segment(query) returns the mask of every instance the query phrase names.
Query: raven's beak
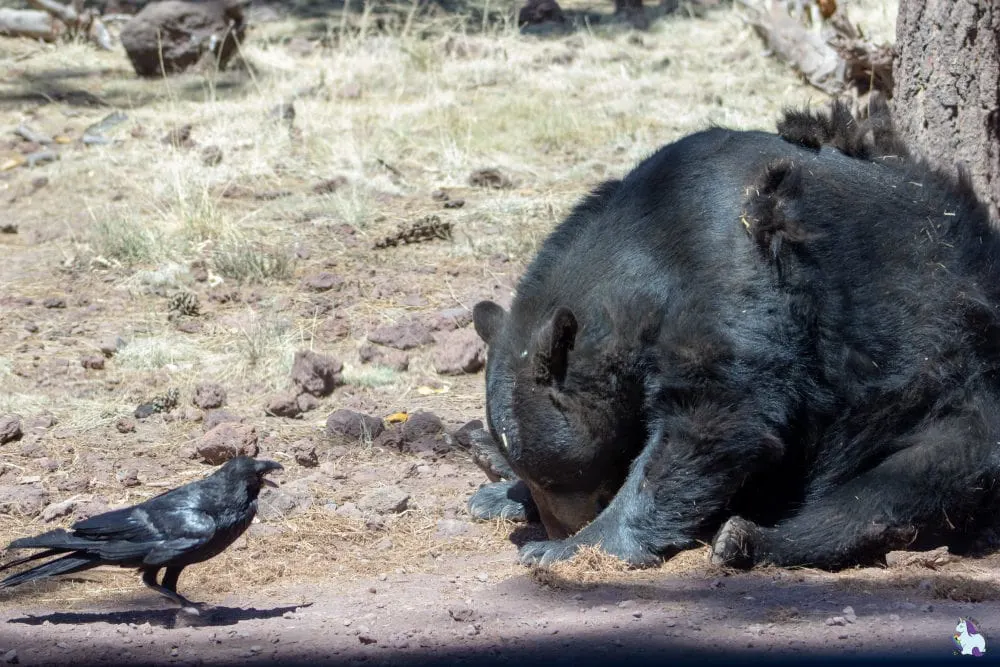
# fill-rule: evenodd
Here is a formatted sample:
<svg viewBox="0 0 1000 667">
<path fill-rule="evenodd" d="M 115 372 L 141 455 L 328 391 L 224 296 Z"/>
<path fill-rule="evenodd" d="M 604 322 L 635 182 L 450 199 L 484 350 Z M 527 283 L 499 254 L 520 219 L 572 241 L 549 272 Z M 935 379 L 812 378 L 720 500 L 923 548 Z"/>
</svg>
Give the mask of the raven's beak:
<svg viewBox="0 0 1000 667">
<path fill-rule="evenodd" d="M 264 485 L 276 488 L 278 485 L 274 482 L 266 477 L 264 476 L 272 471 L 284 470 L 283 466 L 277 462 L 266 460 L 257 460 L 255 463 L 255 469 L 259 478 Z"/>
</svg>

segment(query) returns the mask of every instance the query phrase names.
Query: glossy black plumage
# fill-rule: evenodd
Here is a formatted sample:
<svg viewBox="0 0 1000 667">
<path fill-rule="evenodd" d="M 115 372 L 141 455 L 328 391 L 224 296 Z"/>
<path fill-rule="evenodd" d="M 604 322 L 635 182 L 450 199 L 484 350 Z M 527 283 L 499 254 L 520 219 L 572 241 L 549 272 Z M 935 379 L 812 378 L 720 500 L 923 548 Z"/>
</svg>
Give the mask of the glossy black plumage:
<svg viewBox="0 0 1000 667">
<path fill-rule="evenodd" d="M 210 476 L 166 492 L 137 505 L 104 513 L 75 523 L 68 531 L 61 528 L 36 536 L 13 541 L 7 549 L 43 549 L 45 550 L 0 566 L 0 571 L 48 557 L 65 554 L 61 557 L 12 575 L 0 582 L 0 589 L 47 577 L 78 572 L 102 565 L 140 568 L 145 584 L 191 611 L 196 611 L 195 606 L 176 592 L 177 580 L 182 570 L 189 565 L 213 558 L 229 546 L 248 528 L 256 513 L 259 493 L 268 472 L 283 469 L 278 463 L 241 456 L 229 461 Z M 155 581 L 159 571 L 166 568 L 162 585 Z"/>
</svg>

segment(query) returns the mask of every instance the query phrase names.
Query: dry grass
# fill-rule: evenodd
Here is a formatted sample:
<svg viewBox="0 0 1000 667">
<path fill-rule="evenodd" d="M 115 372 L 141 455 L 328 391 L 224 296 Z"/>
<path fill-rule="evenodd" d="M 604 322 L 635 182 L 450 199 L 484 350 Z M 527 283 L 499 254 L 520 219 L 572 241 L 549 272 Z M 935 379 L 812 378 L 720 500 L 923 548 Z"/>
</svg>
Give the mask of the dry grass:
<svg viewBox="0 0 1000 667">
<path fill-rule="evenodd" d="M 249 68 L 151 81 L 136 80 L 122 52 L 99 53 L 84 44 L 48 46 L 0 38 L 0 118 L 4 127 L 26 122 L 39 131 L 76 137 L 115 107 L 129 115 L 104 146 L 67 145 L 56 163 L 0 174 L 0 197 L 18 196 L 10 207 L 22 230 L 17 239 L 0 239 L 6 258 L 0 269 L 0 292 L 42 300 L 51 293 L 68 294 L 70 310 L 0 310 L 0 412 L 55 414 L 59 424 L 36 440 L 66 473 L 93 479 L 92 492 L 116 501 L 140 497 L 127 494 L 83 454 L 148 464 L 163 484 L 192 479 L 177 451 L 201 435 L 200 424 L 153 417 L 130 436 L 115 432 L 112 422 L 166 387 L 180 387 L 187 406 L 193 385 L 209 379 L 228 386 L 229 408 L 257 424 L 268 448 L 308 437 L 322 445 L 322 418 L 346 400 L 365 401 L 373 412 L 430 409 L 456 422 L 482 416 L 482 378 L 437 378 L 426 352 L 415 351 L 405 374 L 359 364 L 356 351 L 371 327 L 419 312 L 473 304 L 493 287 L 502 294 L 548 232 L 582 194 L 602 179 L 619 176 L 660 145 L 712 124 L 771 130 L 782 107 L 822 103 L 825 98 L 765 54 L 759 41 L 732 11 L 714 11 L 704 18 L 668 17 L 641 34 L 610 26 L 544 38 L 520 35 L 508 20 L 471 28 L 455 18 L 398 13 L 376 32 L 370 7 L 362 15 L 308 27 L 290 20 L 258 25 L 244 49 Z M 426 502 L 375 531 L 322 508 L 326 501 L 342 502 L 371 483 L 317 486 L 314 507 L 248 538 L 245 544 L 189 571 L 182 584 L 194 597 L 295 578 L 357 577 L 399 567 L 432 569 L 439 558 L 510 549 L 508 524 L 488 527 L 478 537 L 434 540 L 435 523 L 447 511 L 460 511 L 469 489 L 428 482 L 420 490 Z M 265 419 L 261 406 L 268 393 L 285 388 L 294 350 L 310 347 L 345 360 L 348 385 L 303 421 Z M 649 574 L 632 573 L 594 550 L 546 574 L 564 585 L 697 571 L 705 565 L 702 550 L 685 554 Z M 429 195 L 440 187 L 468 200 L 466 207 L 448 212 L 455 239 L 376 252 L 369 245 L 404 224 L 441 209 Z M 168 319 L 165 296 L 179 289 L 199 290 L 206 313 L 201 330 L 181 333 Z M 135 589 L 131 574 L 94 574 L 95 581 L 50 589 L 60 602 Z M 350 296 L 305 294 L 296 285 L 299 278 L 324 269 L 348 276 Z M 84 371 L 78 361 L 107 332 L 119 333 L 128 343 L 101 372 Z M 873 35 L 891 34 L 890 3 L 860 0 L 850 7 Z M 401 464 L 404 458 L 360 447 L 354 460 L 336 461 L 344 470 Z M 471 189 L 470 171 L 496 167 L 514 182 L 510 190 Z M 0 541 L 47 526 L 0 515 Z M 163 135 L 190 122 L 195 148 L 166 144 Z M 309 30 L 323 38 L 306 54 L 292 47 L 288 39 Z M 293 99 L 296 113 L 293 129 L 273 117 L 273 108 Z M 240 300 L 211 302 L 205 296 L 211 288 L 240 291 Z M 196 284 L 189 265 L 199 259 L 209 268 L 208 284 Z M 347 336 L 330 336 L 324 327 L 335 316 L 343 318 Z M 38 461 L 14 454 L 10 464 L 33 471 Z M 203 148 L 221 149 L 220 164 L 203 161 Z M 344 185 L 318 193 L 313 186 L 338 177 Z M 33 339 L 22 334 L 29 318 L 43 327 Z M 402 296 L 422 295 L 426 306 L 406 305 Z M 43 174 L 50 184 L 34 193 L 30 182 Z M 515 5 L 490 3 L 510 17 Z M 385 537 L 393 548 L 375 550 Z"/>
</svg>

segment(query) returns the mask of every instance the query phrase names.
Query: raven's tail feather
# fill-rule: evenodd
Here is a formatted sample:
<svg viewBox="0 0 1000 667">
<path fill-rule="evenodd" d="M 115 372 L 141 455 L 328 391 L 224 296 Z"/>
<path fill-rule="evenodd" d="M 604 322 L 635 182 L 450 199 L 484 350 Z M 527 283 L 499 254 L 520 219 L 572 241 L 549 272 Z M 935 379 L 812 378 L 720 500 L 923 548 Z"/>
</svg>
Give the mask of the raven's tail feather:
<svg viewBox="0 0 1000 667">
<path fill-rule="evenodd" d="M 51 549 L 40 552 L 0 565 L 0 571 L 6 570 L 30 562 L 41 559 L 60 554 L 65 552 L 60 549 Z"/>
<path fill-rule="evenodd" d="M 57 529 L 35 536 L 16 539 L 8 545 L 7 549 L 42 548 L 69 551 L 94 545 L 92 541 L 75 536 L 63 529 Z"/>
<path fill-rule="evenodd" d="M 33 580 L 82 571 L 101 565 L 101 560 L 95 557 L 72 553 L 62 557 L 8 577 L 0 582 L 0 588 L 7 588 L 16 586 Z M 30 557 L 20 562 L 25 562 L 32 559 Z"/>
</svg>

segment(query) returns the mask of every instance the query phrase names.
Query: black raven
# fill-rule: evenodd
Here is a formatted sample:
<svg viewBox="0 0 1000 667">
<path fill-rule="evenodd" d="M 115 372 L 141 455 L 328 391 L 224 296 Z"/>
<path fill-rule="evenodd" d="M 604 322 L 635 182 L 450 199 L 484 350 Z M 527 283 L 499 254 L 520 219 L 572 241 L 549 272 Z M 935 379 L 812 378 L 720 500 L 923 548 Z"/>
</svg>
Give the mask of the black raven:
<svg viewBox="0 0 1000 667">
<path fill-rule="evenodd" d="M 240 456 L 229 461 L 208 477 L 166 492 L 137 505 L 104 513 L 75 523 L 69 531 L 59 528 L 34 537 L 16 539 L 7 549 L 39 548 L 46 550 L 1 566 L 0 571 L 29 562 L 59 554 L 67 555 L 0 580 L 0 588 L 12 587 L 32 580 L 81 571 L 106 564 L 140 569 L 145 585 L 176 602 L 188 613 L 198 614 L 197 606 L 175 592 L 179 575 L 186 566 L 213 558 L 235 541 L 249 526 L 257 511 L 258 496 L 263 484 L 274 485 L 263 475 L 283 467 L 276 462 Z M 157 583 L 157 575 L 162 568 L 166 569 L 161 585 Z"/>
</svg>

